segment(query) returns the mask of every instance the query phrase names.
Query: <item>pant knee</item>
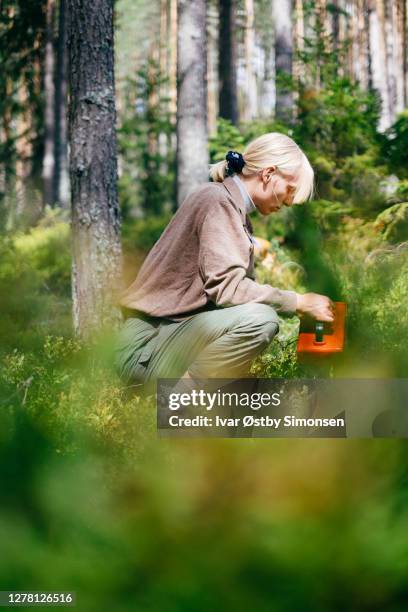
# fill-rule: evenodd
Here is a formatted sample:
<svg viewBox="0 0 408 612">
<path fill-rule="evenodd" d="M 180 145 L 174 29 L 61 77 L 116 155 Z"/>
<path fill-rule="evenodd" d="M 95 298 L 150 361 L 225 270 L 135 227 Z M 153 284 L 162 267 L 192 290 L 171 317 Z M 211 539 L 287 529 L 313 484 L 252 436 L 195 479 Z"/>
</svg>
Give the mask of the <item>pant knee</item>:
<svg viewBox="0 0 408 612">
<path fill-rule="evenodd" d="M 274 321 L 263 324 L 259 336 L 259 340 L 260 344 L 266 347 L 273 339 L 277 334 L 279 330 L 279 324 Z"/>
<path fill-rule="evenodd" d="M 262 350 L 267 347 L 279 331 L 279 320 L 278 316 L 273 308 L 264 304 L 247 304 L 240 321 L 240 331 L 250 338 Z"/>
<path fill-rule="evenodd" d="M 241 321 L 247 327 L 254 330 L 264 330 L 267 334 L 275 335 L 279 329 L 279 319 L 277 313 L 272 307 L 265 304 L 252 303 L 245 305 L 245 309 L 242 316 Z"/>
</svg>

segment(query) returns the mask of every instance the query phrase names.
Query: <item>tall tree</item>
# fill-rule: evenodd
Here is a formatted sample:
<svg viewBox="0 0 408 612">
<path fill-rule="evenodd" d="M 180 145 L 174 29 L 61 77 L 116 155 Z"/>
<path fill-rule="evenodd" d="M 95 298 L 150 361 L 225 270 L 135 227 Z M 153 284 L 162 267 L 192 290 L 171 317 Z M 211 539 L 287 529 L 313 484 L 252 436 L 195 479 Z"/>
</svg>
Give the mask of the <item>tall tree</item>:
<svg viewBox="0 0 408 612">
<path fill-rule="evenodd" d="M 404 72 L 404 9 L 402 0 L 398 0 L 392 4 L 392 10 L 395 27 L 395 32 L 396 38 L 394 46 L 394 58 L 396 74 L 396 113 L 401 112 L 405 106 L 405 93 L 404 95 L 406 75 Z"/>
<path fill-rule="evenodd" d="M 286 119 L 292 114 L 293 101 L 292 94 L 289 88 L 285 86 L 284 81 L 285 75 L 292 75 L 292 57 L 293 53 L 292 34 L 292 4 L 291 0 L 273 0 L 273 19 L 275 26 L 275 60 L 277 81 L 276 96 L 276 116 L 280 119 Z"/>
<path fill-rule="evenodd" d="M 257 107 L 258 103 L 257 96 L 257 86 L 253 64 L 254 60 L 255 46 L 254 15 L 254 4 L 253 0 L 245 0 L 245 14 L 246 18 L 245 31 L 245 39 L 244 43 L 245 49 L 246 88 L 246 102 L 244 112 L 244 120 L 253 120 L 257 115 Z"/>
<path fill-rule="evenodd" d="M 43 136 L 44 102 L 43 80 L 44 50 L 46 38 L 46 0 L 2 0 L 0 14 L 0 61 L 2 68 L 2 77 L 0 81 L 0 192 L 1 214 L 6 227 L 26 226 L 33 222 L 41 212 L 42 204 L 37 195 L 40 191 L 40 182 L 43 153 Z"/>
<path fill-rule="evenodd" d="M 402 52 L 402 62 L 404 78 L 404 89 L 403 93 L 404 107 L 408 105 L 408 8 L 406 0 L 401 0 L 402 5 L 400 9 L 400 13 L 402 36 L 401 35 L 403 49 Z"/>
<path fill-rule="evenodd" d="M 54 188 L 55 154 L 55 88 L 54 75 L 55 57 L 54 34 L 55 8 L 55 0 L 48 0 L 47 5 L 47 32 L 45 49 L 44 74 L 45 104 L 44 154 L 43 161 L 43 193 L 44 203 L 53 206 L 56 202 L 56 194 Z"/>
<path fill-rule="evenodd" d="M 114 50 L 113 17 L 113 0 L 68 0 L 68 35 L 70 100 L 69 109 L 70 153 L 70 170 L 72 201 L 72 237 L 73 251 L 72 284 L 74 331 L 85 340 L 106 323 L 119 320 L 120 312 L 114 305 L 117 290 L 121 288 L 120 213 L 117 192 L 117 155 L 115 125 Z"/>
<path fill-rule="evenodd" d="M 169 11 L 169 66 L 168 70 L 169 80 L 170 113 L 175 123 L 176 122 L 177 102 L 177 0 L 169 0 L 170 4 Z"/>
<path fill-rule="evenodd" d="M 258 0 L 254 4 L 255 21 L 254 25 L 255 35 L 255 52 L 261 60 L 258 64 L 258 69 L 256 73 L 257 86 L 259 99 L 257 112 L 260 116 L 265 118 L 272 117 L 275 111 L 275 60 L 273 36 L 274 34 L 272 19 L 265 19 L 265 15 L 271 15 L 271 6 L 272 0 Z"/>
<path fill-rule="evenodd" d="M 304 21 L 303 0 L 295 0 L 294 25 L 294 37 L 295 59 L 293 63 L 292 70 L 295 81 L 298 82 L 301 76 L 301 63 L 299 60 L 299 56 L 304 50 L 305 25 Z"/>
<path fill-rule="evenodd" d="M 237 59 L 236 26 L 236 0 L 219 0 L 219 103 L 219 116 L 230 120 L 233 124 L 237 124 L 239 119 L 238 106 L 237 83 L 237 71 L 236 73 Z"/>
<path fill-rule="evenodd" d="M 206 0 L 179 0 L 178 7 L 177 82 L 178 86 L 177 119 L 177 193 L 178 206 L 182 203 L 188 193 L 198 185 L 208 180 L 208 143 L 207 120 L 207 95 L 206 84 L 207 64 L 206 35 Z"/>
<path fill-rule="evenodd" d="M 210 135 L 216 134 L 217 129 L 218 101 L 218 32 L 219 28 L 218 13 L 218 2 L 213 0 L 208 3 L 207 20 L 207 98 L 208 120 L 208 130 Z"/>
<path fill-rule="evenodd" d="M 66 118 L 67 96 L 67 40 L 66 25 L 67 11 L 66 0 L 59 0 L 58 33 L 56 48 L 55 91 L 55 139 L 54 143 L 55 153 L 54 183 L 53 190 L 56 196 L 56 200 L 62 207 L 66 208 L 69 203 L 69 184 L 67 151 L 68 147 L 67 138 L 67 122 Z"/>
<path fill-rule="evenodd" d="M 383 0 L 371 0 L 368 7 L 369 15 L 369 29 L 370 41 L 372 78 L 373 88 L 379 92 L 382 102 L 379 129 L 384 130 L 389 127 L 392 122 L 392 117 L 390 113 L 390 108 L 389 93 L 387 79 L 387 68 L 386 53 L 384 35 L 384 27 Z"/>
</svg>

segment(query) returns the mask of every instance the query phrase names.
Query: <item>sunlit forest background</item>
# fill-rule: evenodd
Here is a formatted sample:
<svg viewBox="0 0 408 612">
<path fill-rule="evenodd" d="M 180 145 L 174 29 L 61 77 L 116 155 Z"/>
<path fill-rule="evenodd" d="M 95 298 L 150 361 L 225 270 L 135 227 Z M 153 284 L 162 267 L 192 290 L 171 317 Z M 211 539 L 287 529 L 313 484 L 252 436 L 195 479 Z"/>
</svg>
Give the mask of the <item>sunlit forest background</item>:
<svg viewBox="0 0 408 612">
<path fill-rule="evenodd" d="M 305 370 L 296 355 L 298 317 L 283 319 L 279 336 L 251 368 L 257 377 L 407 378 L 408 363 L 408 3 L 404 0 L 149 0 L 3 0 L 0 15 L 0 392 L 0 573 L 2 590 L 76 590 L 79 610 L 145 611 L 215 610 L 304 611 L 349 610 L 401 612 L 406 609 L 408 571 L 407 452 L 404 440 L 157 440 L 154 397 L 143 397 L 119 380 L 112 361 L 114 334 L 122 315 L 111 295 L 133 280 L 142 261 L 189 190 L 208 180 L 208 163 L 223 159 L 230 148 L 240 151 L 254 137 L 273 130 L 289 134 L 306 152 L 316 172 L 315 200 L 267 218 L 253 217 L 256 235 L 269 241 L 268 251 L 258 255 L 257 274 L 259 281 L 295 291 L 316 291 L 348 303 L 348 343 L 341 360 Z"/>
</svg>

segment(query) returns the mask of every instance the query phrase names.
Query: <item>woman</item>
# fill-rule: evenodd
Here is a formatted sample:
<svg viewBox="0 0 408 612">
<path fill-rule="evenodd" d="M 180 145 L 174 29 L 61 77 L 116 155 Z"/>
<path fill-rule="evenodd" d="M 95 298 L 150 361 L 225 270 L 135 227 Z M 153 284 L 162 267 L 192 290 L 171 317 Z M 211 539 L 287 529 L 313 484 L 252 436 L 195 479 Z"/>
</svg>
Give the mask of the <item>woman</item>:
<svg viewBox="0 0 408 612">
<path fill-rule="evenodd" d="M 230 150 L 225 160 L 210 166 L 211 182 L 203 185 L 189 194 L 145 260 L 136 279 L 121 297 L 121 304 L 128 318 L 120 332 L 116 352 L 118 371 L 127 381 L 133 383 L 147 383 L 158 378 L 228 378 L 245 376 L 253 359 L 270 343 L 278 331 L 278 313 L 308 315 L 322 321 L 333 321 L 332 304 L 329 298 L 313 293 L 300 294 L 256 283 L 254 274 L 252 229 L 248 214 L 257 209 L 263 216 L 275 213 L 282 207 L 304 202 L 311 197 L 313 190 L 313 171 L 305 155 L 292 139 L 280 133 L 267 133 L 249 143 L 242 154 Z"/>
</svg>

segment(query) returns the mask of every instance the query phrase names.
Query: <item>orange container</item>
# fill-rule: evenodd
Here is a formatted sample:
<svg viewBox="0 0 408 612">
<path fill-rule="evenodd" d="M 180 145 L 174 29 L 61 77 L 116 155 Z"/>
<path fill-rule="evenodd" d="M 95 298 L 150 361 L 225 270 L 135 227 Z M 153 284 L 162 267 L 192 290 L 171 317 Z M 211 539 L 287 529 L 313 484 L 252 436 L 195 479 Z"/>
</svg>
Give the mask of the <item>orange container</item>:
<svg viewBox="0 0 408 612">
<path fill-rule="evenodd" d="M 301 323 L 297 347 L 298 356 L 314 355 L 318 357 L 342 352 L 344 350 L 345 338 L 345 324 L 347 308 L 347 304 L 343 302 L 335 302 L 335 315 L 334 322 L 330 324 L 317 321 Z"/>
</svg>

